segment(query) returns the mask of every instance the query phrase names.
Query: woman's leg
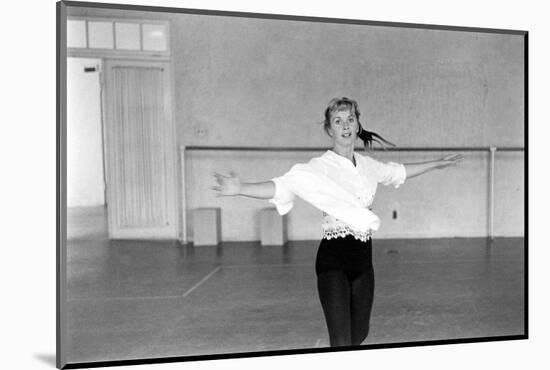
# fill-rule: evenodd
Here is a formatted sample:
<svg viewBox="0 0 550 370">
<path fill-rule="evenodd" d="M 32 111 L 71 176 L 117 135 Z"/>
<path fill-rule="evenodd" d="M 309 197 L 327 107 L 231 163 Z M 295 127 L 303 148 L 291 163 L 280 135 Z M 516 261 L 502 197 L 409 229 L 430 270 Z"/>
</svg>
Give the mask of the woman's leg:
<svg viewBox="0 0 550 370">
<path fill-rule="evenodd" d="M 369 331 L 371 311 L 372 310 L 374 291 L 374 272 L 372 267 L 362 273 L 351 282 L 351 303 L 350 307 L 351 315 L 351 339 L 352 345 L 360 345 L 368 335 Z"/>
<path fill-rule="evenodd" d="M 338 270 L 326 271 L 317 274 L 318 290 L 321 303 L 324 313 L 329 333 L 330 346 L 342 346 L 351 345 L 351 335 L 350 304 L 350 284 L 347 276 L 343 271 Z"/>
</svg>

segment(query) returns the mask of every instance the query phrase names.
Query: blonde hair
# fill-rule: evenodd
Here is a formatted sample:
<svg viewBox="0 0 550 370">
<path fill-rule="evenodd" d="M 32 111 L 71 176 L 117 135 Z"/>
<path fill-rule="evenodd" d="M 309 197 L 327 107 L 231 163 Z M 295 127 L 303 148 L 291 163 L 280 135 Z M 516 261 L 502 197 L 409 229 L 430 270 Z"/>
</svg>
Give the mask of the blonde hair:
<svg viewBox="0 0 550 370">
<path fill-rule="evenodd" d="M 346 97 L 337 98 L 332 99 L 325 110 L 324 115 L 323 127 L 326 133 L 330 136 L 330 120 L 333 113 L 341 111 L 349 111 L 350 113 L 355 115 L 359 127 L 358 136 L 364 143 L 365 149 L 372 149 L 372 144 L 374 140 L 381 145 L 385 150 L 385 144 L 396 146 L 379 135 L 373 132 L 365 130 L 362 126 L 359 119 L 360 113 L 357 102 Z"/>
</svg>

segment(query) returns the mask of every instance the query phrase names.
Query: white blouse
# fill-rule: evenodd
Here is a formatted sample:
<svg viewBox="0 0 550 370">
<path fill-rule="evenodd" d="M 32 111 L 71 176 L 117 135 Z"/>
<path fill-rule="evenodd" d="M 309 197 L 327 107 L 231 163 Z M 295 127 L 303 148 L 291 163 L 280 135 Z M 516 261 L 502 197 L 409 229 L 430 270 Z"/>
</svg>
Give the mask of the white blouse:
<svg viewBox="0 0 550 370">
<path fill-rule="evenodd" d="M 399 187 L 406 179 L 405 165 L 392 162 L 384 163 L 367 156 L 354 153 L 356 166 L 349 160 L 328 149 L 322 156 L 311 159 L 307 164 L 295 164 L 285 175 L 271 179 L 275 184 L 275 196 L 268 201 L 275 205 L 279 214 L 283 215 L 289 212 L 293 206 L 294 197 L 298 196 L 324 212 L 322 227 L 324 233 L 323 237 L 327 239 L 352 235 L 357 239 L 365 241 L 371 236 L 371 232 L 379 229 L 380 219 L 370 209 L 378 183 Z"/>
</svg>

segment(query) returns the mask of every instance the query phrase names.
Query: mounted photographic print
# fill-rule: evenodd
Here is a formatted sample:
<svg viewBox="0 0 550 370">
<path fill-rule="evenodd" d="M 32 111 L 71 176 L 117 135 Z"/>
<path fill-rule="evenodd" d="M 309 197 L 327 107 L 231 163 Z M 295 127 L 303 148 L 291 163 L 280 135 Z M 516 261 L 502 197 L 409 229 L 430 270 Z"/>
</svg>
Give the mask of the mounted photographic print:
<svg viewBox="0 0 550 370">
<path fill-rule="evenodd" d="M 527 143 L 527 31 L 523 31 L 189 9 L 64 1 L 57 4 L 58 48 L 58 141 L 57 368 L 71 368 L 343 351 L 520 339 L 527 339 L 526 153 Z"/>
</svg>

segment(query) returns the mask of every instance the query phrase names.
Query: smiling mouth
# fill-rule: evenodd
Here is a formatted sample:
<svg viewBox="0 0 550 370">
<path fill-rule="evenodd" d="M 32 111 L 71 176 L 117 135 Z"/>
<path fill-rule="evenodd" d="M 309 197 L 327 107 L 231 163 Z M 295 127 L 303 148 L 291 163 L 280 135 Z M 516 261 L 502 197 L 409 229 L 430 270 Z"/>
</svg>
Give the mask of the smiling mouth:
<svg viewBox="0 0 550 370">
<path fill-rule="evenodd" d="M 346 137 L 346 138 L 351 136 L 352 134 L 353 133 L 350 132 L 342 134 L 342 137 Z"/>
</svg>

